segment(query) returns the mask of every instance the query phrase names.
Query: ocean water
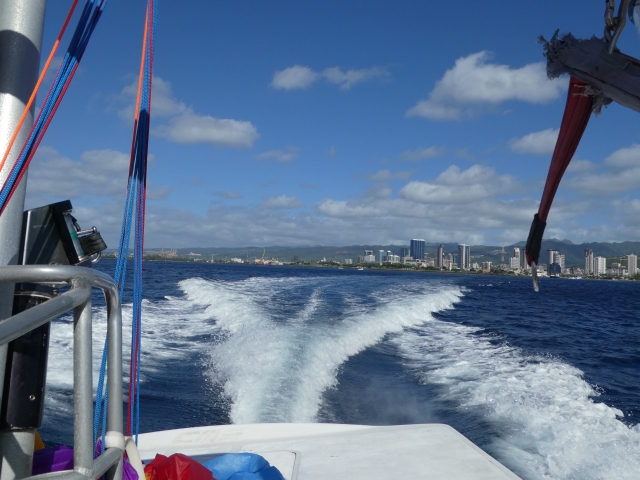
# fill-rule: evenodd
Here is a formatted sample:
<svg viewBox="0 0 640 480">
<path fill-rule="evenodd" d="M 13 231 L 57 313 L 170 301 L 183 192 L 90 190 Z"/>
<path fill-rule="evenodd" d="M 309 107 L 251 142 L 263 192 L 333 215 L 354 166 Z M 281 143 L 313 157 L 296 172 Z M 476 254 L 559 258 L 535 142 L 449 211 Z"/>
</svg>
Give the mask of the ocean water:
<svg viewBox="0 0 640 480">
<path fill-rule="evenodd" d="M 146 262 L 145 267 L 142 353 L 141 431 L 227 423 L 278 422 L 330 422 L 380 425 L 435 422 L 450 424 L 524 479 L 640 479 L 640 283 L 542 279 L 540 293 L 534 294 L 530 279 L 487 276 L 159 262 Z M 56 442 L 72 442 L 72 323 L 69 315 L 53 322 L 43 438 Z M 94 295 L 94 369 L 97 373 L 106 329 L 103 301 Z M 130 331 L 131 303 L 129 290 L 124 299 L 125 332 Z M 115 262 L 104 259 L 97 268 L 112 274 Z"/>
</svg>

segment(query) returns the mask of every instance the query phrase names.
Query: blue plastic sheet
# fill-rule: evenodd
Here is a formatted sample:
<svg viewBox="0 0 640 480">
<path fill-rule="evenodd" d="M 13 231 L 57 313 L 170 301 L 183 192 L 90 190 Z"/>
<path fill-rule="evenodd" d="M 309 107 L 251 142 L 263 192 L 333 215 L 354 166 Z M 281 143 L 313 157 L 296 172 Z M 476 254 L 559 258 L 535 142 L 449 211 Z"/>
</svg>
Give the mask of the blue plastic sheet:
<svg viewBox="0 0 640 480">
<path fill-rule="evenodd" d="M 238 453 L 236 454 L 228 454 L 217 457 L 207 461 L 204 465 L 207 469 L 211 470 L 216 480 L 284 480 L 284 478 L 277 468 L 270 465 L 264 458 L 259 455 L 250 453 Z"/>
</svg>

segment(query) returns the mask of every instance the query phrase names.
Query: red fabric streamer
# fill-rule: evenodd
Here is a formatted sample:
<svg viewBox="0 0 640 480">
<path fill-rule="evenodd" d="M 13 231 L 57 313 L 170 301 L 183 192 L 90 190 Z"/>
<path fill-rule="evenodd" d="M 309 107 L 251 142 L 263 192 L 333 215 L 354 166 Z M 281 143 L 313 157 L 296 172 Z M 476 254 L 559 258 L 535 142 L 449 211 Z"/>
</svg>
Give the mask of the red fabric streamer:
<svg viewBox="0 0 640 480">
<path fill-rule="evenodd" d="M 544 190 L 538 212 L 531 229 L 527 243 L 526 258 L 529 265 L 533 262 L 538 263 L 543 233 L 549 211 L 562 178 L 576 150 L 588 123 L 593 107 L 593 97 L 586 94 L 586 88 L 588 84 L 572 76 L 570 80 L 566 104 L 558 138 L 552 158 Z"/>
<path fill-rule="evenodd" d="M 571 76 L 565 109 L 556 146 L 553 155 L 548 175 L 538 213 L 541 220 L 546 222 L 549 211 L 562 177 L 576 150 L 589 121 L 593 105 L 593 97 L 585 95 L 586 83 Z"/>
</svg>

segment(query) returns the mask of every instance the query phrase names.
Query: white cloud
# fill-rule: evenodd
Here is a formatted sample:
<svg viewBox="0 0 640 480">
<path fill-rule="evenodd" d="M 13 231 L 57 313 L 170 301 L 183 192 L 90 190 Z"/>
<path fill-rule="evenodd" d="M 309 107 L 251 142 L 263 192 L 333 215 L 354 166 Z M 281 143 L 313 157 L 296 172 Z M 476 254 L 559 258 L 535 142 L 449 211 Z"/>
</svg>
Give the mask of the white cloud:
<svg viewBox="0 0 640 480">
<path fill-rule="evenodd" d="M 559 130 L 550 128 L 541 131 L 530 133 L 518 139 L 512 139 L 509 143 L 512 151 L 518 153 L 526 154 L 530 153 L 538 155 L 548 155 L 553 153 L 557 141 Z"/>
<path fill-rule="evenodd" d="M 326 215 L 330 217 L 346 218 L 353 217 L 376 217 L 386 212 L 373 205 L 361 204 L 354 202 L 332 200 L 330 199 L 324 199 L 316 204 L 316 211 L 322 215 Z"/>
<path fill-rule="evenodd" d="M 443 172 L 434 180 L 430 182 L 413 181 L 402 188 L 399 193 L 400 197 L 414 202 L 428 204 L 464 204 L 492 197 L 499 193 L 508 193 L 513 191 L 516 183 L 513 177 L 506 175 L 497 175 L 493 169 L 479 165 L 475 165 L 466 170 L 462 171 L 454 165 Z"/>
<path fill-rule="evenodd" d="M 605 164 L 616 167 L 640 167 L 640 145 L 634 143 L 631 147 L 619 149 L 610 155 L 604 160 Z"/>
<path fill-rule="evenodd" d="M 490 52 L 482 51 L 456 60 L 454 67 L 448 70 L 436 84 L 428 99 L 419 101 L 416 105 L 407 111 L 407 116 L 419 116 L 437 120 L 450 120 L 462 118 L 509 100 L 517 100 L 535 104 L 548 102 L 557 98 L 565 88 L 564 83 L 558 80 L 548 81 L 544 62 L 532 63 L 520 68 L 512 68 L 506 65 L 488 63 L 491 57 Z"/>
<path fill-rule="evenodd" d="M 566 171 L 566 172 L 571 173 L 581 173 L 593 170 L 596 166 L 594 163 L 587 160 L 573 159 L 570 163 Z"/>
<path fill-rule="evenodd" d="M 300 200 L 295 197 L 288 197 L 285 195 L 279 195 L 279 196 L 267 198 L 264 201 L 259 207 L 263 209 L 275 210 L 278 209 L 295 209 L 299 208 L 304 207 L 304 203 Z"/>
<path fill-rule="evenodd" d="M 308 67 L 296 65 L 295 66 L 287 68 L 281 71 L 277 71 L 274 75 L 271 85 L 273 88 L 286 90 L 303 89 L 308 87 L 317 80 L 318 74 Z"/>
<path fill-rule="evenodd" d="M 250 148 L 259 137 L 256 127 L 251 122 L 231 119 L 221 119 L 206 115 L 197 114 L 193 109 L 175 98 L 170 82 L 154 75 L 151 110 L 152 116 L 156 118 L 167 119 L 165 123 L 153 128 L 152 133 L 173 142 L 184 144 L 209 143 L 218 147 L 243 148 Z M 134 116 L 135 105 L 137 90 L 137 78 L 132 83 L 126 86 L 117 97 L 118 102 L 125 102 L 127 106 L 118 110 L 118 115 L 126 121 L 131 121 Z"/>
<path fill-rule="evenodd" d="M 212 193 L 214 195 L 221 198 L 232 199 L 236 199 L 243 198 L 243 195 L 237 192 L 233 191 L 217 191 Z"/>
<path fill-rule="evenodd" d="M 369 180 L 376 181 L 388 181 L 398 179 L 407 179 L 414 173 L 410 171 L 404 171 L 392 172 L 388 170 L 381 170 L 373 174 L 369 174 L 365 177 Z"/>
<path fill-rule="evenodd" d="M 172 118 L 169 122 L 154 129 L 155 134 L 174 142 L 184 144 L 207 143 L 220 147 L 245 148 L 250 148 L 259 137 L 257 130 L 251 122 L 228 119 L 220 119 L 209 116 L 198 115 L 189 110 Z"/>
<path fill-rule="evenodd" d="M 462 117 L 463 110 L 459 107 L 449 106 L 438 104 L 430 100 L 421 100 L 413 107 L 407 111 L 406 116 L 410 117 L 417 116 L 428 118 L 434 120 L 456 120 Z"/>
<path fill-rule="evenodd" d="M 570 189 L 591 196 L 605 196 L 630 191 L 640 187 L 640 145 L 634 144 L 630 147 L 621 148 L 605 158 L 604 163 L 608 170 L 597 173 L 586 173 L 595 168 L 593 163 L 586 161 L 578 161 L 577 170 L 572 171 L 577 174 L 570 177 L 564 185 Z"/>
<path fill-rule="evenodd" d="M 640 186 L 640 166 L 627 169 L 610 171 L 599 174 L 578 174 L 568 179 L 566 183 L 566 187 L 579 192 L 589 195 L 609 195 L 623 192 L 635 189 Z"/>
<path fill-rule="evenodd" d="M 391 75 L 385 68 L 379 67 L 343 70 L 339 66 L 327 68 L 321 72 L 316 72 L 308 67 L 299 65 L 295 65 L 275 73 L 271 83 L 272 88 L 285 90 L 306 89 L 319 79 L 323 78 L 330 83 L 339 85 L 342 90 L 349 90 L 352 86 L 377 78 L 387 78 Z"/>
<path fill-rule="evenodd" d="M 353 70 L 342 71 L 339 67 L 326 68 L 322 73 L 322 76 L 331 83 L 339 85 L 342 90 L 348 90 L 354 85 L 376 78 L 384 78 L 389 77 L 389 73 L 384 69 L 379 67 L 375 67 L 367 69 Z"/>
<path fill-rule="evenodd" d="M 189 109 L 184 103 L 175 99 L 172 88 L 171 83 L 157 76 L 153 76 L 153 85 L 151 111 L 154 118 L 161 117 L 168 117 L 180 114 L 185 112 Z M 133 82 L 123 88 L 118 99 L 129 104 L 118 111 L 118 115 L 126 121 L 133 121 L 138 84 L 137 77 Z"/>
<path fill-rule="evenodd" d="M 409 239 L 418 236 L 432 242 L 496 243 L 502 240 L 507 242 L 524 240 L 538 205 L 538 192 L 532 197 L 523 196 L 512 178 L 485 166 L 475 165 L 465 170 L 452 166 L 436 177 L 419 182 L 409 182 L 396 197 L 394 191 L 385 183 L 374 183 L 358 198 L 322 198 L 309 208 L 299 199 L 289 193 L 265 198 L 263 203 L 254 206 L 236 205 L 231 202 L 212 202 L 205 214 L 197 214 L 187 210 L 149 203 L 146 224 L 146 243 L 149 248 L 168 247 L 255 245 L 305 245 L 314 244 L 335 245 L 404 243 Z M 560 195 L 556 200 L 549 219 L 548 234 L 588 240 L 619 238 L 620 232 L 640 232 L 640 228 L 624 222 L 624 228 L 595 230 L 583 219 L 592 219 L 601 201 L 577 198 L 566 200 Z M 75 190 L 84 196 L 82 202 L 75 202 L 75 214 L 82 225 L 93 224 L 98 226 L 109 246 L 115 245 L 119 236 L 122 213 L 122 184 L 112 190 L 119 193 L 110 197 L 99 197 L 102 193 L 96 188 L 100 178 L 88 188 Z M 213 193 L 220 198 L 236 198 L 239 194 L 227 190 Z M 110 159 L 105 153 L 85 156 L 97 163 Z M 614 216 L 618 210 L 632 214 L 626 203 L 619 207 L 610 206 Z M 126 173 L 112 165 L 122 176 L 122 183 L 126 182 Z M 89 160 L 81 160 L 84 167 Z"/>
<path fill-rule="evenodd" d="M 298 156 L 299 148 L 289 146 L 286 150 L 271 150 L 258 155 L 258 160 L 265 160 L 270 158 L 274 158 L 277 162 L 282 163 L 288 163 L 295 159 Z"/>
<path fill-rule="evenodd" d="M 126 188 L 129 166 L 129 154 L 112 150 L 94 150 L 83 153 L 80 160 L 76 161 L 61 155 L 54 149 L 43 145 L 37 151 L 29 171 L 27 187 L 29 197 L 40 197 L 44 196 L 60 199 L 74 198 L 86 195 L 105 197 L 124 194 Z"/>
<path fill-rule="evenodd" d="M 402 153 L 401 156 L 404 159 L 408 161 L 418 161 L 425 160 L 437 157 L 442 155 L 446 150 L 442 147 L 436 146 L 432 146 L 427 148 L 420 147 L 414 150 L 409 150 Z"/>
<path fill-rule="evenodd" d="M 30 208 L 57 201 L 69 199 L 76 205 L 103 204 L 124 199 L 126 191 L 129 167 L 129 154 L 109 149 L 85 151 L 77 161 L 62 155 L 51 147 L 41 146 L 38 150 L 30 167 L 28 177 L 26 206 Z M 148 200 L 163 200 L 173 191 L 166 184 L 155 187 L 148 185 L 147 196 Z"/>
</svg>

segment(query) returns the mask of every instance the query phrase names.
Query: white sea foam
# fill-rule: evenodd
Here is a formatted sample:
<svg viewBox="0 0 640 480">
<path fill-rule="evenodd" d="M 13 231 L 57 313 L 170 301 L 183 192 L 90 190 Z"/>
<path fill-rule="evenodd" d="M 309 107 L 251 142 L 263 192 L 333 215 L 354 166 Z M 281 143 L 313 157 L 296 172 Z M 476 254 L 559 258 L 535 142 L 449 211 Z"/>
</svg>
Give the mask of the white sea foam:
<svg viewBox="0 0 640 480">
<path fill-rule="evenodd" d="M 442 386 L 443 398 L 454 401 L 460 409 L 480 413 L 502 433 L 492 446 L 492 453 L 527 479 L 634 479 L 640 476 L 640 428 L 628 428 L 620 419 L 622 412 L 603 403 L 595 403 L 592 398 L 598 396 L 597 390 L 583 379 L 581 371 L 557 359 L 525 355 L 517 348 L 494 342 L 479 329 L 436 320 L 404 332 L 394 338 L 409 367 L 415 370 L 423 382 Z"/>
<path fill-rule="evenodd" d="M 208 318 L 202 310 L 186 304 L 182 298 L 167 297 L 159 302 L 143 301 L 142 366 L 141 381 L 145 382 L 145 373 L 162 367 L 165 361 L 183 357 L 187 354 L 205 346 L 192 340 L 195 336 L 211 334 L 211 326 L 207 324 Z M 51 327 L 50 344 L 47 378 L 47 386 L 50 396 L 59 391 L 71 390 L 73 386 L 73 323 L 72 316 L 68 314 L 53 322 Z M 93 306 L 93 372 L 94 392 L 97 385 L 103 347 L 107 331 L 105 308 Z M 123 354 L 124 360 L 123 373 L 128 380 L 132 309 L 132 304 L 124 304 L 122 308 L 123 324 Z"/>
<path fill-rule="evenodd" d="M 236 423 L 248 423 L 274 421 L 304 422 L 315 421 L 324 390 L 335 385 L 338 367 L 350 357 L 381 340 L 386 334 L 399 332 L 406 327 L 420 324 L 433 318 L 430 313 L 452 307 L 461 295 L 457 288 L 450 288 L 415 298 L 396 292 L 395 299 L 372 311 L 347 300 L 347 312 L 341 312 L 340 318 L 309 322 L 323 307 L 322 285 L 317 286 L 304 308 L 286 321 L 278 321 L 269 314 L 269 299 L 273 292 L 282 288 L 296 288 L 290 283 L 309 282 L 301 279 L 252 279 L 234 284 L 226 284 L 198 279 L 190 279 L 179 283 L 189 301 L 198 305 L 206 305 L 206 311 L 215 321 L 216 326 L 227 333 L 226 340 L 210 348 L 211 366 L 210 374 L 213 380 L 224 385 L 224 392 L 231 400 L 231 420 Z"/>
</svg>

